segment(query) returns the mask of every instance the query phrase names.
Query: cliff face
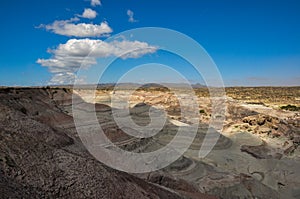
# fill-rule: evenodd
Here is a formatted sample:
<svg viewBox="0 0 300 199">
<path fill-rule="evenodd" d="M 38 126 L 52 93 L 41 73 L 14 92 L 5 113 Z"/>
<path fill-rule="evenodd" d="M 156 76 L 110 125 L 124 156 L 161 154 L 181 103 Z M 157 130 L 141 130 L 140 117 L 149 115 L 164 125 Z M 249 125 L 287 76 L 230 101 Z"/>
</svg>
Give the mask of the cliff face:
<svg viewBox="0 0 300 199">
<path fill-rule="evenodd" d="M 70 103 L 71 95 L 68 90 L 64 89 L 53 90 L 49 89 L 11 89 L 8 88 L 0 90 L 0 192 L 0 198 L 84 198 L 90 197 L 93 198 L 183 198 L 180 195 L 174 192 L 147 182 L 129 174 L 117 171 L 107 167 L 96 160 L 88 153 L 76 135 L 72 117 L 65 113 L 60 107 L 61 104 L 66 104 Z"/>
</svg>

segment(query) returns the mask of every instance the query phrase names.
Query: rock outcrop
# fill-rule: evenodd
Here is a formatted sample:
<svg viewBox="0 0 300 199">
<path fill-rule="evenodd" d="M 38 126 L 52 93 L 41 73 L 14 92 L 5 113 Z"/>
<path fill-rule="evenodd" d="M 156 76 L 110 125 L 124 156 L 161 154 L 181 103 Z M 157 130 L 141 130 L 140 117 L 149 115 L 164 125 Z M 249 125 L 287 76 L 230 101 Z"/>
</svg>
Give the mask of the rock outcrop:
<svg viewBox="0 0 300 199">
<path fill-rule="evenodd" d="M 197 91 L 200 103 L 199 110 L 200 114 L 198 132 L 193 142 L 184 155 L 170 165 L 158 171 L 142 174 L 131 174 L 118 171 L 103 164 L 95 159 L 87 150 L 80 140 L 76 131 L 72 115 L 72 88 L 0 88 L 0 198 L 142 198 L 181 198 L 188 199 L 211 198 L 298 198 L 300 192 L 299 188 L 299 143 L 300 139 L 299 126 L 299 117 L 298 113 L 282 112 L 269 107 L 264 107 L 259 101 L 259 107 L 246 105 L 233 99 L 229 100 L 226 118 L 226 126 L 222 132 L 214 130 L 210 132 L 220 137 L 211 152 L 204 158 L 199 159 L 199 150 L 206 135 L 211 114 L 211 106 L 209 98 Z M 124 150 L 136 152 L 152 152 L 168 144 L 175 136 L 179 127 L 189 125 L 185 118 L 181 118 L 179 104 L 174 95 L 167 89 L 138 89 L 132 96 L 130 100 L 130 114 L 125 116 L 131 118 L 137 125 L 144 126 L 150 123 L 149 109 L 159 105 L 166 109 L 167 119 L 163 128 L 154 136 L 147 138 L 134 137 L 125 133 L 124 129 L 118 126 L 114 120 L 110 103 L 111 88 L 97 90 L 95 98 L 91 97 L 92 90 L 86 88 L 75 94 L 81 94 L 73 102 L 86 107 L 95 107 L 97 119 L 107 137 L 116 145 Z M 253 89 L 241 89 L 244 97 Z M 134 130 L 127 126 L 129 132 Z M 236 89 L 230 89 L 235 94 Z"/>
<path fill-rule="evenodd" d="M 148 182 L 132 175 L 109 168 L 96 160 L 88 153 L 76 134 L 71 116 L 67 115 L 60 105 L 69 103 L 70 97 L 70 91 L 59 89 L 12 89 L 9 88 L 0 90 L 0 192 L 1 198 L 115 198 L 185 198 L 182 194 Z M 60 99 L 56 98 L 55 95 L 61 95 Z"/>
</svg>

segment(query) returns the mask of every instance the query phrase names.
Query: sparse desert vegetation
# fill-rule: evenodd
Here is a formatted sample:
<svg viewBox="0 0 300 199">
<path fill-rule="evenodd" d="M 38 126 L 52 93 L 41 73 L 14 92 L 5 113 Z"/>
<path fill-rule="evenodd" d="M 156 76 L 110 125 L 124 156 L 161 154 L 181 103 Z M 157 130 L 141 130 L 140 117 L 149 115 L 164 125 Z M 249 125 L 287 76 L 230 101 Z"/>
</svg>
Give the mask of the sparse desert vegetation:
<svg viewBox="0 0 300 199">
<path fill-rule="evenodd" d="M 284 110 L 295 111 L 300 111 L 300 107 L 293 105 L 287 104 L 289 105 L 279 107 Z"/>
</svg>

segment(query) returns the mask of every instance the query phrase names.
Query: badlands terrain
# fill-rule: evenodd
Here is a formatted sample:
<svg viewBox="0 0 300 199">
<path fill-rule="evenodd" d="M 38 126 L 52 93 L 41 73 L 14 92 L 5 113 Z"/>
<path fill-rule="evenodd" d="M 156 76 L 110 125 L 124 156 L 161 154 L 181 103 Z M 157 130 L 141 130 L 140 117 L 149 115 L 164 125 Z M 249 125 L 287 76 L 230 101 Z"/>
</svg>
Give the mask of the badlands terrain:
<svg viewBox="0 0 300 199">
<path fill-rule="evenodd" d="M 253 88 L 241 87 L 226 88 L 226 109 L 223 129 L 213 129 L 210 133 L 219 134 L 219 139 L 211 152 L 205 158 L 199 158 L 198 153 L 209 126 L 212 115 L 212 105 L 207 88 L 194 88 L 199 106 L 199 123 L 197 135 L 188 150 L 176 161 L 163 169 L 146 173 L 126 173 L 106 166 L 91 155 L 79 137 L 74 125 L 72 103 L 78 104 L 83 112 L 85 106 L 95 106 L 97 119 L 107 137 L 116 145 L 125 150 L 140 153 L 155 151 L 168 144 L 175 136 L 179 127 L 189 125 L 186 118 L 182 117 L 179 102 L 173 92 L 166 88 L 153 85 L 141 88 L 133 92 L 128 102 L 130 106 L 130 116 L 137 125 L 144 126 L 150 123 L 149 112 L 150 108 L 164 109 L 167 117 L 166 123 L 156 135 L 148 138 L 139 138 L 126 134 L 115 122 L 111 112 L 117 108 L 112 106 L 110 97 L 115 94 L 112 86 L 100 86 L 95 93 L 87 87 L 74 90 L 69 87 L 15 88 L 0 87 L 0 198 L 142 198 L 189 198 L 193 199 L 206 198 L 300 198 L 300 110 L 300 87 L 257 87 Z M 126 94 L 129 90 L 125 89 L 121 93 Z"/>
</svg>

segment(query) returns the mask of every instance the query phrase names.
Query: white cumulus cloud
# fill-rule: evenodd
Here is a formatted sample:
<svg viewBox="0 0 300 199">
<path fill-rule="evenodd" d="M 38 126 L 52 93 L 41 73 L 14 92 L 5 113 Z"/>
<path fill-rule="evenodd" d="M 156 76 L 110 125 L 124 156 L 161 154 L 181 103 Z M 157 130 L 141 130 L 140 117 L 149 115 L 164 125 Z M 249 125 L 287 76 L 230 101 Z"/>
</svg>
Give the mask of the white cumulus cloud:
<svg viewBox="0 0 300 199">
<path fill-rule="evenodd" d="M 156 52 L 157 48 L 158 47 L 152 46 L 145 42 L 124 40 L 116 40 L 109 42 L 104 41 L 97 39 L 98 40 L 90 39 L 69 39 L 65 44 L 61 44 L 55 49 L 51 49 L 47 51 L 52 54 L 51 58 L 47 59 L 38 59 L 37 62 L 43 66 L 48 67 L 50 71 L 55 74 L 50 83 L 65 84 L 70 84 L 74 78 L 76 71 L 81 67 L 88 68 L 89 66 L 97 64 L 97 58 L 103 58 L 113 56 L 120 57 L 124 59 L 129 58 L 137 58 L 147 54 Z"/>
<path fill-rule="evenodd" d="M 101 1 L 99 0 L 91 0 L 91 4 L 92 6 L 96 6 L 101 5 Z"/>
<path fill-rule="evenodd" d="M 97 14 L 97 12 L 89 8 L 85 8 L 83 13 L 82 14 L 81 16 L 80 14 L 81 17 L 89 19 L 93 19 L 96 18 Z"/>
<path fill-rule="evenodd" d="M 111 27 L 109 26 L 107 22 L 102 22 L 101 24 L 97 24 L 77 23 L 79 24 L 72 23 L 80 20 L 76 17 L 69 20 L 57 20 L 52 23 L 53 24 L 43 25 L 38 26 L 40 27 L 44 27 L 46 30 L 51 31 L 57 34 L 62 35 L 68 36 L 83 37 L 98 37 L 105 36 L 109 35 L 112 31 Z"/>
<path fill-rule="evenodd" d="M 129 18 L 128 17 L 128 21 L 132 23 L 137 22 L 136 18 L 135 20 L 134 17 L 134 12 L 130 10 L 127 10 L 127 14 Z"/>
</svg>

